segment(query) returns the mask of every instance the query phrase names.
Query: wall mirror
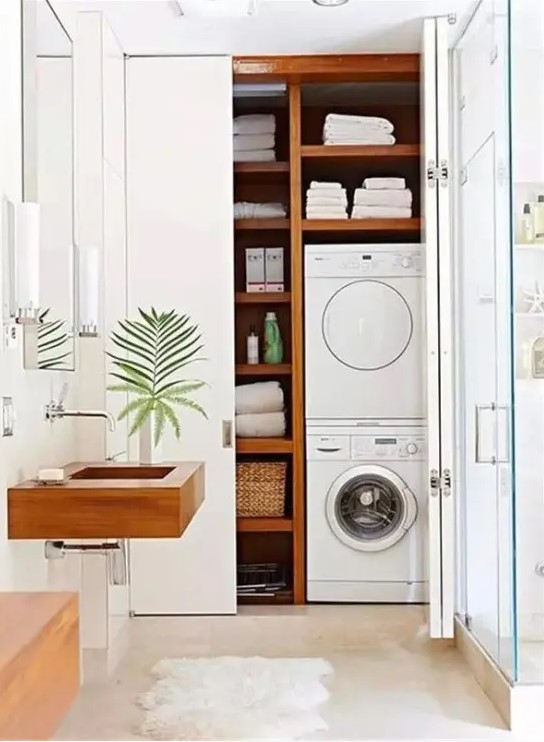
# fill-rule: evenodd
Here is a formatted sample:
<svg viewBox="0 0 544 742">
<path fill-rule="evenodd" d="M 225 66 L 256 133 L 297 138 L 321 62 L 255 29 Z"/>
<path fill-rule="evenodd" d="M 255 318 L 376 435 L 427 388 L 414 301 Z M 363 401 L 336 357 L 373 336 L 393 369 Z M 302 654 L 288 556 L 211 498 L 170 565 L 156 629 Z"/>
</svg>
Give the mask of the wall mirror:
<svg viewBox="0 0 544 742">
<path fill-rule="evenodd" d="M 24 327 L 24 368 L 67 371 L 75 369 L 75 298 L 73 84 L 73 47 L 72 40 L 47 0 L 23 0 L 23 186 L 24 200 L 40 203 L 40 272 L 39 283 L 40 323 Z"/>
</svg>

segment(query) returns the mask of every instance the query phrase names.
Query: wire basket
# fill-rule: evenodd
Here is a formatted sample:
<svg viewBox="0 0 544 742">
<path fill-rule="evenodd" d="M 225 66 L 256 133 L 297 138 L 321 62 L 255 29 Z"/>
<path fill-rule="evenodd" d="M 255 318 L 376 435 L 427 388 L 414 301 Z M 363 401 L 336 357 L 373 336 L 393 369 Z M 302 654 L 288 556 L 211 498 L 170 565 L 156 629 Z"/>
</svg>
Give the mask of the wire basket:
<svg viewBox="0 0 544 742">
<path fill-rule="evenodd" d="M 283 462 L 245 462 L 236 464 L 236 489 L 237 517 L 280 517 L 285 515 L 286 483 L 287 464 Z"/>
</svg>

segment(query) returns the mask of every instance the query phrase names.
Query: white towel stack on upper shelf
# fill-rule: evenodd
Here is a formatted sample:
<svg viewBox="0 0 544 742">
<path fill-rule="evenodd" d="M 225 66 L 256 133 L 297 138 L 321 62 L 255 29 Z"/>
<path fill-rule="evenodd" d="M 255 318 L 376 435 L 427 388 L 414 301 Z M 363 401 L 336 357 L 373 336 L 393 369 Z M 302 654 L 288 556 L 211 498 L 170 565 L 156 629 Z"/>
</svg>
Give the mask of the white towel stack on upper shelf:
<svg viewBox="0 0 544 742">
<path fill-rule="evenodd" d="M 393 135 L 394 127 L 389 120 L 379 117 L 336 114 L 331 113 L 326 116 L 323 132 L 323 141 L 325 145 L 393 145 L 397 141 Z"/>
<path fill-rule="evenodd" d="M 412 218 L 412 203 L 413 199 L 411 190 L 406 187 L 405 178 L 366 178 L 363 183 L 363 187 L 355 190 L 351 219 L 381 219 Z"/>
<path fill-rule="evenodd" d="M 335 182 L 324 182 L 312 181 L 306 195 L 306 219 L 347 219 L 347 198 L 346 189 L 342 187 L 341 183 Z"/>
<path fill-rule="evenodd" d="M 237 386 L 235 389 L 236 437 L 284 437 L 286 430 L 286 421 L 284 409 L 284 397 L 283 390 L 279 382 L 269 381 Z"/>
<path fill-rule="evenodd" d="M 234 162 L 270 162 L 276 160 L 275 147 L 276 120 L 274 114 L 248 114 L 235 117 L 233 125 L 234 138 L 233 142 L 234 150 Z"/>
</svg>

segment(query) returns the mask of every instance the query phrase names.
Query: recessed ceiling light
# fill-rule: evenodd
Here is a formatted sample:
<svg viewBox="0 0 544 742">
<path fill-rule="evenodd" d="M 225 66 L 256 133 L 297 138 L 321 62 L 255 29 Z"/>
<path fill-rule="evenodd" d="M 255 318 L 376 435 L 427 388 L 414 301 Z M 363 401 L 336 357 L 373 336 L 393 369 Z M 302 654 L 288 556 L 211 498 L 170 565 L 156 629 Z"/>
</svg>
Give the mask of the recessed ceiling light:
<svg viewBox="0 0 544 742">
<path fill-rule="evenodd" d="M 314 3 L 320 6 L 332 7 L 339 6 L 346 4 L 350 1 L 348 0 L 313 0 Z"/>
</svg>

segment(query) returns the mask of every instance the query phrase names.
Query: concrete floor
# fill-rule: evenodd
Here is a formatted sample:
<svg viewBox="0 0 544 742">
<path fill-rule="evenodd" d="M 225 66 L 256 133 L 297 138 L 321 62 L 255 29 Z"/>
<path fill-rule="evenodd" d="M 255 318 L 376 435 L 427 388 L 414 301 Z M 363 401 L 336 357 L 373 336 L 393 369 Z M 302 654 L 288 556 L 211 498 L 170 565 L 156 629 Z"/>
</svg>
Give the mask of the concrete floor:
<svg viewBox="0 0 544 742">
<path fill-rule="evenodd" d="M 454 647 L 445 642 L 430 642 L 426 637 L 424 609 L 418 606 L 335 606 L 244 608 L 234 617 L 183 617 L 137 618 L 129 623 L 129 651 L 115 674 L 106 682 L 84 685 L 79 699 L 59 732 L 58 740 L 128 740 L 141 739 L 135 732 L 143 714 L 135 704 L 135 697 L 154 683 L 148 672 L 155 662 L 166 657 L 188 657 L 229 655 L 283 657 L 304 656 L 325 658 L 334 666 L 334 675 L 327 680 L 331 698 L 320 710 L 330 729 L 315 735 L 311 739 L 334 740 L 514 740 Z"/>
</svg>

